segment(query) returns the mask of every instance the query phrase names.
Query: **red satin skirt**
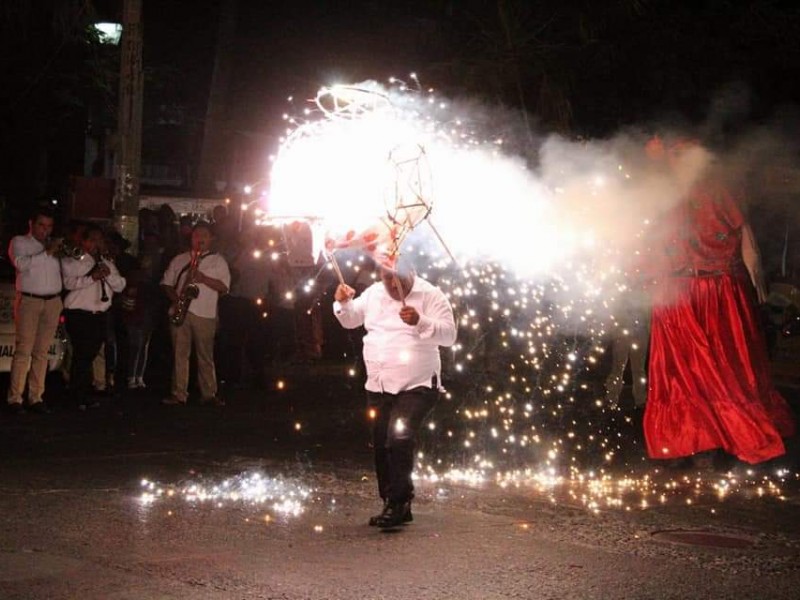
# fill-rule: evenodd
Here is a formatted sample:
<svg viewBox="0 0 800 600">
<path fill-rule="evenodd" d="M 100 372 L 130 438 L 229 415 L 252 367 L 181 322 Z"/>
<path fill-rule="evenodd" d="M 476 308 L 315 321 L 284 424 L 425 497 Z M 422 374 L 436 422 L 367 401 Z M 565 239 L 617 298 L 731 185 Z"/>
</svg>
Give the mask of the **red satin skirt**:
<svg viewBox="0 0 800 600">
<path fill-rule="evenodd" d="M 651 327 L 648 398 L 644 416 L 644 431 L 648 453 L 651 458 L 668 459 L 683 457 L 718 448 L 748 463 L 759 463 L 784 454 L 783 438 L 792 435 L 795 430 L 791 409 L 771 383 L 765 342 L 757 320 L 748 282 L 740 274 L 703 277 L 675 277 L 669 279 L 654 302 Z"/>
</svg>

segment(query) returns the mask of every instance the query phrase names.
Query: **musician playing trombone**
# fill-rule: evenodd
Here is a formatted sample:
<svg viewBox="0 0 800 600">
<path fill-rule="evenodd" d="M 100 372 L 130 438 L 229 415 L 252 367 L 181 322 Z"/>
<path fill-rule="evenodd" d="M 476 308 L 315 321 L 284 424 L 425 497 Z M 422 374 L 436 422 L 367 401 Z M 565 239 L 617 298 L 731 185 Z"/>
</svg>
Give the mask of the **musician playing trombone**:
<svg viewBox="0 0 800 600">
<path fill-rule="evenodd" d="M 98 405 L 98 400 L 92 396 L 92 363 L 106 337 L 106 317 L 114 294 L 122 291 L 126 285 L 126 280 L 119 273 L 113 261 L 101 254 L 103 233 L 99 226 L 89 222 L 82 230 L 79 237 L 79 246 L 84 254 L 62 258 L 62 271 L 65 288 L 68 292 L 64 301 L 66 327 L 72 344 L 73 354 L 70 372 L 70 396 L 73 403 L 81 410 Z"/>
<path fill-rule="evenodd" d="M 170 301 L 170 328 L 173 345 L 174 359 L 171 394 L 161 402 L 167 405 L 186 405 L 188 395 L 189 360 L 193 345 L 196 353 L 198 378 L 202 404 L 225 405 L 218 395 L 213 349 L 217 325 L 217 307 L 219 297 L 227 293 L 230 285 L 230 274 L 228 264 L 222 256 L 212 251 L 213 231 L 211 224 L 202 221 L 195 224 L 192 231 L 190 251 L 178 255 L 170 263 L 161 281 L 162 287 Z M 190 295 L 189 286 L 197 286 Z"/>
</svg>

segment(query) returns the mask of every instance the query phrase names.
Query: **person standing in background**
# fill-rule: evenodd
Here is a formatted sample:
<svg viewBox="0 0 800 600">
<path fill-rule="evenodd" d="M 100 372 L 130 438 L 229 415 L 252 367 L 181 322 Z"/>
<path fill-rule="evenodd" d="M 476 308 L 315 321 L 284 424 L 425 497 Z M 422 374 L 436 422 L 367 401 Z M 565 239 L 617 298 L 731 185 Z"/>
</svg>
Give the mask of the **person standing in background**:
<svg viewBox="0 0 800 600">
<path fill-rule="evenodd" d="M 144 378 L 147 367 L 150 341 L 155 324 L 155 311 L 158 304 L 158 290 L 148 278 L 146 272 L 142 269 L 137 269 L 132 272 L 127 280 L 128 284 L 121 296 L 120 307 L 120 317 L 127 341 L 127 388 L 131 390 L 147 388 Z"/>
<path fill-rule="evenodd" d="M 196 352 L 198 368 L 197 374 L 201 396 L 201 404 L 224 405 L 224 401 L 219 398 L 214 358 L 214 341 L 217 327 L 218 301 L 220 295 L 227 294 L 230 283 L 229 267 L 223 257 L 211 250 L 213 239 L 212 227 L 207 222 L 197 222 L 194 227 L 192 235 L 192 250 L 178 255 L 170 263 L 161 282 L 162 288 L 171 302 L 170 315 L 174 313 L 186 285 L 195 284 L 200 292 L 189 304 L 185 320 L 179 324 L 169 324 L 173 345 L 174 361 L 171 394 L 161 402 L 166 405 L 186 405 L 188 397 L 189 361 L 193 346 Z M 195 258 L 196 266 L 192 267 Z"/>
<path fill-rule="evenodd" d="M 73 403 L 81 410 L 97 405 L 97 401 L 91 399 L 92 363 L 104 341 L 106 334 L 107 312 L 111 306 L 113 295 L 122 291 L 126 284 L 113 262 L 101 256 L 103 233 L 98 226 L 89 223 L 81 233 L 81 245 L 84 255 L 79 258 L 70 257 L 62 260 L 64 286 L 68 291 L 64 304 L 67 330 L 73 347 L 73 354 L 70 377 L 70 393 Z"/>
<path fill-rule="evenodd" d="M 231 387 L 261 386 L 264 382 L 267 347 L 267 319 L 271 310 L 269 298 L 270 257 L 262 255 L 262 249 L 268 246 L 266 229 L 256 228 L 247 233 L 249 244 L 237 257 L 232 269 L 237 276 L 232 278 L 230 293 L 219 300 L 220 329 L 218 333 L 219 365 L 220 378 Z"/>
<path fill-rule="evenodd" d="M 53 214 L 45 209 L 38 209 L 30 216 L 28 234 L 14 237 L 10 243 L 9 256 L 16 270 L 16 295 L 14 309 L 15 333 L 15 351 L 12 360 L 10 383 L 7 400 L 9 411 L 14 414 L 24 412 L 23 396 L 27 382 L 28 392 L 28 408 L 31 412 L 44 413 L 50 412 L 42 398 L 45 388 L 49 347 L 53 342 L 62 309 L 61 291 L 62 285 L 60 262 L 56 256 L 62 241 L 50 239 L 54 223 Z"/>
<path fill-rule="evenodd" d="M 612 365 L 605 382 L 606 400 L 611 407 L 618 407 L 623 386 L 625 369 L 630 363 L 634 408 L 641 411 L 646 405 L 648 384 L 646 367 L 650 332 L 650 301 L 647 292 L 643 290 L 641 285 L 634 284 L 633 288 L 628 290 L 618 307 L 617 323 L 611 338 Z"/>
<path fill-rule="evenodd" d="M 319 296 L 324 290 L 317 285 L 315 273 L 319 272 L 318 255 L 314 256 L 313 235 L 309 223 L 297 221 L 284 226 L 284 236 L 287 252 L 287 259 L 290 271 L 293 298 L 294 344 L 294 352 L 293 363 L 309 365 L 321 358 L 324 341 L 321 308 Z"/>
<path fill-rule="evenodd" d="M 126 286 L 122 293 L 114 296 L 111 308 L 108 312 L 109 332 L 105 346 L 106 350 L 106 366 L 109 391 L 113 393 L 116 387 L 122 387 L 125 378 L 130 379 L 128 368 L 130 361 L 128 351 L 129 346 L 126 330 L 123 323 L 123 312 L 122 303 L 131 284 L 131 277 L 138 269 L 138 259 L 127 251 L 132 244 L 115 230 L 109 230 L 105 236 L 106 257 L 116 266 L 119 273 L 126 281 Z M 109 351 L 113 347 L 113 355 L 109 356 Z M 109 359 L 113 356 L 113 362 L 109 365 Z"/>
</svg>

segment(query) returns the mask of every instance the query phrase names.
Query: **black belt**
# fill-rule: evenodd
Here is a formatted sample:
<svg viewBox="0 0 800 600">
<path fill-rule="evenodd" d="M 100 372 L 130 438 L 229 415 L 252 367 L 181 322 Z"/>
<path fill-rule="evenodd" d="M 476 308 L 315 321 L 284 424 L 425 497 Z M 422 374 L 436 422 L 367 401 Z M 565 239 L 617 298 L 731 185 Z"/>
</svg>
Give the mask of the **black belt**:
<svg viewBox="0 0 800 600">
<path fill-rule="evenodd" d="M 36 294 L 25 292 L 20 292 L 22 296 L 34 298 L 42 300 L 49 300 L 55 298 L 60 297 L 60 293 L 55 294 L 43 295 Z"/>
<path fill-rule="evenodd" d="M 89 315 L 102 315 L 107 313 L 107 310 L 103 310 L 95 311 L 84 309 L 74 308 L 69 309 L 65 309 L 65 313 L 81 313 Z"/>
</svg>

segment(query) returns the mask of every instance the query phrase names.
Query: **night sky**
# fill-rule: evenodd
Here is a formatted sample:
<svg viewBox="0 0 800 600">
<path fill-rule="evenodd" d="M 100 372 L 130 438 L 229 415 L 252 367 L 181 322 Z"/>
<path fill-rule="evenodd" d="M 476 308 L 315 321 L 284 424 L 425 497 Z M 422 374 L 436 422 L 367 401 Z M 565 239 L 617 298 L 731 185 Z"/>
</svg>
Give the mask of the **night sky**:
<svg viewBox="0 0 800 600">
<path fill-rule="evenodd" d="M 525 109 L 542 132 L 555 131 L 571 137 L 606 137 L 626 126 L 665 122 L 697 125 L 717 118 L 717 136 L 733 136 L 754 124 L 783 120 L 800 101 L 800 8 L 792 1 L 702 0 L 539 0 L 429 0 L 274 1 L 242 0 L 143 0 L 145 88 L 144 162 L 198 161 L 215 55 L 219 20 L 223 5 L 236 9 L 236 30 L 222 71 L 224 108 L 222 153 L 238 178 L 251 178 L 264 168 L 267 155 L 276 149 L 288 95 L 308 99 L 321 85 L 419 73 L 423 85 L 434 87 L 445 96 L 476 99 L 489 105 Z M 93 126 L 114 129 L 117 58 L 114 50 L 89 51 L 81 38 L 87 18 L 118 19 L 120 2 L 113 0 L 42 2 L 31 8 L 25 0 L 3 3 L 2 72 L 6 85 L 0 95 L 0 119 L 4 132 L 0 196 L 7 205 L 26 204 L 43 195 L 63 194 L 67 177 L 83 170 L 83 135 L 91 112 Z M 176 115 L 173 131 L 163 123 Z"/>
</svg>

